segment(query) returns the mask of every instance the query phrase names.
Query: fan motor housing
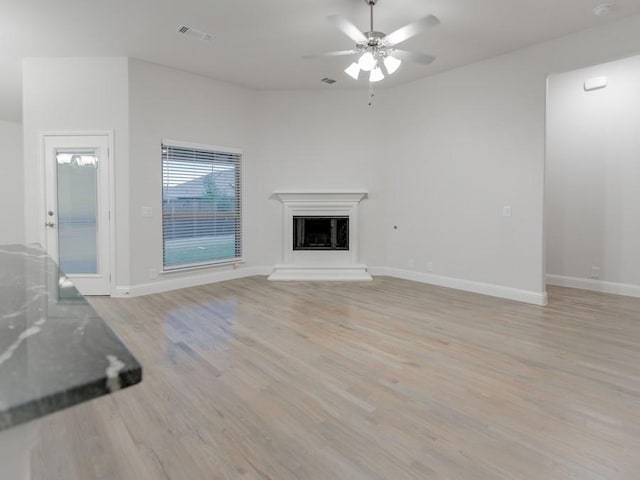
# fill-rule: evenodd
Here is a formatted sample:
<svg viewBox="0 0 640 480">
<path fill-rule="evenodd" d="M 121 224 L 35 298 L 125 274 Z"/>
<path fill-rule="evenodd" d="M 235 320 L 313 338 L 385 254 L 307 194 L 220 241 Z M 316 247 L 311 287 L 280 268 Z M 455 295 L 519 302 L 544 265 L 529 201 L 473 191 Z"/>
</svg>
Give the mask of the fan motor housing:
<svg viewBox="0 0 640 480">
<path fill-rule="evenodd" d="M 367 45 L 370 46 L 375 46 L 383 44 L 384 42 L 382 41 L 386 34 L 382 32 L 376 31 L 370 31 L 364 33 L 367 38 Z"/>
</svg>

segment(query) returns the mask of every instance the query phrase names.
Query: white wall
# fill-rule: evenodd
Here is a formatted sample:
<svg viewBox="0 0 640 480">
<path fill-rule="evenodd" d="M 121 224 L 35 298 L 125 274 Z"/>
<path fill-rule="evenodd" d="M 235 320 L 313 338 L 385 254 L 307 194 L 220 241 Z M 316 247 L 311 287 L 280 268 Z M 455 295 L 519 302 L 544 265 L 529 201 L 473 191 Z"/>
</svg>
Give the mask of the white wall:
<svg viewBox="0 0 640 480">
<path fill-rule="evenodd" d="M 640 49 L 640 16 L 606 26 L 582 32 L 398 87 L 389 92 L 391 105 L 388 124 L 393 127 L 387 146 L 388 169 L 386 173 L 388 202 L 387 223 L 399 226 L 389 237 L 386 260 L 391 267 L 409 269 L 412 258 L 416 269 L 425 273 L 427 261 L 432 261 L 434 274 L 519 289 L 541 295 L 544 290 L 543 245 L 543 184 L 545 141 L 545 95 L 547 74 L 612 59 Z M 512 206 L 512 218 L 502 217 L 503 206 Z"/>
<path fill-rule="evenodd" d="M 22 125 L 16 122 L 0 121 L 0 150 L 2 154 L 0 161 L 0 205 L 4 205 L 0 212 L 0 245 L 22 243 L 24 242 L 24 228 L 25 224 L 22 203 L 24 196 L 22 151 Z"/>
<path fill-rule="evenodd" d="M 547 116 L 546 212 L 547 216 L 547 273 L 564 277 L 591 278 L 593 266 L 601 269 L 599 279 L 607 282 L 640 285 L 640 124 L 640 55 L 630 58 L 570 72 L 551 76 L 548 83 Z M 601 76 L 608 77 L 608 86 L 603 89 L 587 92 L 583 89 L 585 80 Z"/>
<path fill-rule="evenodd" d="M 116 252 L 116 282 L 125 284 L 129 283 L 129 159 L 128 77 L 127 70 L 128 66 L 127 59 L 123 58 L 33 58 L 23 60 L 23 109 L 26 242 L 45 244 L 42 172 L 39 165 L 39 133 L 46 131 L 113 131 L 115 151 L 113 157 L 115 162 L 116 210 L 113 214 L 115 218 Z"/>
<path fill-rule="evenodd" d="M 361 213 L 361 228 L 368 241 L 362 244 L 361 260 L 375 262 L 383 255 L 384 238 L 379 235 L 381 199 L 379 168 L 380 159 L 374 109 L 368 107 L 366 93 L 359 96 L 346 91 L 308 92 L 257 92 L 166 67 L 132 59 L 29 59 L 24 64 L 26 175 L 37 178 L 38 131 L 112 129 L 116 131 L 116 184 L 118 188 L 117 225 L 125 221 L 126 236 L 117 243 L 119 258 L 128 260 L 126 265 L 118 264 L 117 286 L 119 294 L 126 294 L 131 286 L 136 293 L 164 288 L 158 285 L 185 285 L 214 278 L 232 267 L 166 274 L 153 278 L 152 270 L 162 271 L 161 190 L 160 146 L 163 139 L 236 147 L 243 149 L 244 263 L 241 269 L 273 265 L 281 261 L 281 205 L 270 196 L 278 188 L 363 188 L 370 191 L 370 198 L 364 201 Z M 28 241 L 44 241 L 40 225 L 40 196 L 37 182 L 27 183 Z M 104 83 L 79 73 L 66 80 L 63 75 L 74 71 L 103 73 Z M 151 218 L 141 217 L 141 208 L 151 206 L 155 215 Z M 61 81 L 41 82 L 48 75 Z"/>
<path fill-rule="evenodd" d="M 279 202 L 268 198 L 278 188 L 367 188 L 371 197 L 362 203 L 362 260 L 366 264 L 425 273 L 428 260 L 433 263 L 433 274 L 420 279 L 465 287 L 464 282 L 491 286 L 483 291 L 536 302 L 544 300 L 543 233 L 543 182 L 545 139 L 545 91 L 547 74 L 599 63 L 640 51 L 640 16 L 604 26 L 391 89 L 379 90 L 374 108 L 367 107 L 366 92 L 346 90 L 264 92 L 244 89 L 172 69 L 135 60 L 117 59 L 41 59 L 24 61 L 25 192 L 28 242 L 43 238 L 39 223 L 39 194 L 36 184 L 37 131 L 52 129 L 112 129 L 116 130 L 118 253 L 124 264 L 120 264 L 117 280 L 119 286 L 164 284 L 202 276 L 200 272 L 165 275 L 151 280 L 150 269 L 162 269 L 161 234 L 160 143 L 163 138 L 239 147 L 244 150 L 245 265 L 241 268 L 268 266 L 281 261 L 281 219 Z M 139 216 L 141 207 L 152 206 L 155 214 L 151 219 Z M 511 205 L 513 217 L 502 217 L 502 206 Z"/>
<path fill-rule="evenodd" d="M 322 91 L 282 91 L 261 93 L 257 115 L 258 121 L 256 135 L 262 165 L 261 180 L 261 199 L 268 199 L 275 190 L 352 189 L 366 189 L 370 194 L 360 204 L 360 231 L 359 261 L 366 264 L 379 264 L 384 253 L 384 237 L 381 219 L 378 213 L 383 207 L 382 178 L 379 171 L 382 158 L 380 150 L 379 119 L 384 119 L 384 111 L 377 106 L 369 107 L 367 93 L 344 90 L 326 90 Z M 272 198 L 266 202 L 262 219 L 262 230 L 266 244 L 265 263 L 270 264 L 282 263 L 282 204 Z"/>
<path fill-rule="evenodd" d="M 131 285 L 145 284 L 145 288 L 153 288 L 154 283 L 176 282 L 195 275 L 203 275 L 203 271 L 165 274 L 153 279 L 150 270 L 162 270 L 161 190 L 160 147 L 162 139 L 168 139 L 241 148 L 244 152 L 243 163 L 244 264 L 239 269 L 274 265 L 282 261 L 282 224 L 281 203 L 270 198 L 274 190 L 292 188 L 363 188 L 371 190 L 371 198 L 363 203 L 361 225 L 369 238 L 378 239 L 364 244 L 363 257 L 378 258 L 382 251 L 379 235 L 372 234 L 377 227 L 374 202 L 379 201 L 378 158 L 373 111 L 368 107 L 366 94 L 357 97 L 346 91 L 326 92 L 259 92 L 237 87 L 200 76 L 137 60 L 130 60 L 131 190 L 131 266 Z M 151 206 L 156 214 L 151 218 L 141 218 L 142 206 Z M 226 271 L 230 266 L 206 269 L 213 274 Z"/>
<path fill-rule="evenodd" d="M 259 194 L 260 182 L 261 156 L 256 153 L 253 138 L 255 119 L 255 92 L 197 75 L 158 65 L 131 59 L 129 65 L 131 146 L 130 180 L 131 184 L 131 285 L 155 283 L 202 274 L 202 271 L 173 273 L 151 278 L 150 269 L 162 271 L 162 225 L 161 221 L 162 203 L 161 141 L 167 139 L 239 148 L 243 150 L 243 185 L 244 255 L 246 262 L 242 268 L 259 265 L 261 261 L 259 239 L 263 233 L 255 226 L 260 223 L 260 208 L 266 200 Z M 142 206 L 153 207 L 154 216 L 150 218 L 141 217 Z M 208 270 L 219 271 L 230 268 L 219 267 Z"/>
</svg>

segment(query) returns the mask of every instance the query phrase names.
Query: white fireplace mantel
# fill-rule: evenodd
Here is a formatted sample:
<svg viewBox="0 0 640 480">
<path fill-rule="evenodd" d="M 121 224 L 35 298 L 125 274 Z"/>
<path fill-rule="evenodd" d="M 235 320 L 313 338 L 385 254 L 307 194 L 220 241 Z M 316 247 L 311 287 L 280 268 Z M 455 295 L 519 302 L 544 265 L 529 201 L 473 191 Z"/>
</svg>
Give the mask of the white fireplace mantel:
<svg viewBox="0 0 640 480">
<path fill-rule="evenodd" d="M 367 196 L 368 191 L 362 190 L 330 190 L 316 191 L 280 190 L 273 193 L 273 197 L 277 198 L 284 204 L 294 202 L 309 202 L 313 203 L 322 202 L 328 202 L 349 203 L 354 202 L 358 203 Z"/>
<path fill-rule="evenodd" d="M 372 277 L 367 271 L 367 266 L 358 262 L 359 237 L 358 232 L 358 211 L 360 202 L 367 196 L 367 191 L 356 189 L 352 190 L 316 190 L 312 191 L 286 190 L 275 191 L 272 195 L 283 203 L 283 263 L 276 265 L 269 279 L 286 281 L 301 280 L 309 281 L 324 280 L 370 281 Z M 338 251 L 334 250 L 322 251 L 293 251 L 293 216 L 349 216 L 349 249 Z"/>
</svg>

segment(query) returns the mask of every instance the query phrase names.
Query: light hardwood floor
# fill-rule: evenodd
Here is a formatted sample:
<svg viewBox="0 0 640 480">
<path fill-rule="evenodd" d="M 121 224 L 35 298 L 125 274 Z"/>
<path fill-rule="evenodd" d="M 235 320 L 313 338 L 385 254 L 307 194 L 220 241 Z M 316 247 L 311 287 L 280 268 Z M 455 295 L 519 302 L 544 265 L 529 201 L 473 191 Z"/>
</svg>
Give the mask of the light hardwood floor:
<svg viewBox="0 0 640 480">
<path fill-rule="evenodd" d="M 33 478 L 51 480 L 128 479 L 322 479 L 545 480 L 566 479 L 587 480 L 640 479 L 640 300 L 555 287 L 549 288 L 550 306 L 543 308 L 384 277 L 369 283 L 275 283 L 257 277 L 132 299 L 93 298 L 91 302 L 145 366 L 143 384 L 45 418 L 32 459 Z"/>
</svg>

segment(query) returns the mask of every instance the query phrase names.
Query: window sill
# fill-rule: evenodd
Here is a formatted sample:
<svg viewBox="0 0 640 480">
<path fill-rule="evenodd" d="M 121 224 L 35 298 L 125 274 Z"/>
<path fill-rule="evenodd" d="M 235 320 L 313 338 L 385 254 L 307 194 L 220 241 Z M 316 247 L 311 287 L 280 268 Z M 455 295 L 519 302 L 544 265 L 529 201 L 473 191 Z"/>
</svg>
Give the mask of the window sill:
<svg viewBox="0 0 640 480">
<path fill-rule="evenodd" d="M 160 271 L 160 275 L 165 275 L 175 273 L 190 271 L 194 271 L 208 269 L 214 267 L 234 266 L 234 268 L 238 268 L 242 264 L 246 262 L 241 258 L 234 258 L 236 259 L 225 260 L 216 262 L 212 262 L 200 264 L 189 265 L 166 268 Z"/>
</svg>

